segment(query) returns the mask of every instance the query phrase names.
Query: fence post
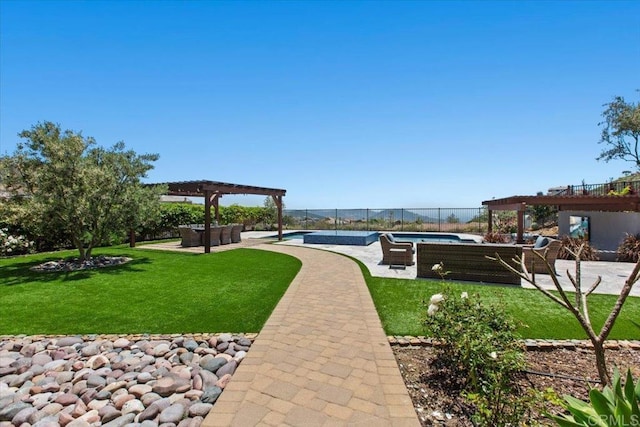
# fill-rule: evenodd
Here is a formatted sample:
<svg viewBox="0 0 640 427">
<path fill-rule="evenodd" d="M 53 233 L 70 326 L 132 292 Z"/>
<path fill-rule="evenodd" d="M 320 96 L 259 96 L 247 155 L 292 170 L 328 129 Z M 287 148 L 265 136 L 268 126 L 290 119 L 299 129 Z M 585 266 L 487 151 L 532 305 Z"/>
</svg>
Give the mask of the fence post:
<svg viewBox="0 0 640 427">
<path fill-rule="evenodd" d="M 441 208 L 438 208 L 438 230 L 440 233 L 441 229 Z"/>
<path fill-rule="evenodd" d="M 337 232 L 338 226 L 338 210 L 336 207 L 335 212 L 334 227 Z"/>
<path fill-rule="evenodd" d="M 366 230 L 369 231 L 370 231 L 369 220 L 369 208 L 367 208 L 366 211 Z"/>
</svg>

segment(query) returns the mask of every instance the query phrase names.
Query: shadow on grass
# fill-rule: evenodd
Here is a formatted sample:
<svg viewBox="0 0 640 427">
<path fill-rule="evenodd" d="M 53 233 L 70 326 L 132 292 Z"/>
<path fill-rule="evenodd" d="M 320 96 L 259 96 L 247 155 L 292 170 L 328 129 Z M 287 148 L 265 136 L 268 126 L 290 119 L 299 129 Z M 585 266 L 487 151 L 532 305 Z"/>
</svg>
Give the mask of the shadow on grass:
<svg viewBox="0 0 640 427">
<path fill-rule="evenodd" d="M 46 258 L 41 258 L 36 261 L 31 261 L 17 262 L 7 266 L 3 266 L 1 275 L 0 286 L 12 286 L 23 285 L 33 283 L 46 283 L 62 281 L 65 282 L 86 280 L 86 279 L 97 276 L 111 276 L 144 271 L 143 265 L 151 264 L 151 259 L 144 257 L 137 257 L 126 263 L 118 265 L 100 268 L 86 270 L 68 271 L 33 271 L 32 268 L 44 263 L 52 261 L 58 261 L 62 258 L 53 256 Z M 120 255 L 101 254 L 107 256 L 122 256 Z"/>
</svg>

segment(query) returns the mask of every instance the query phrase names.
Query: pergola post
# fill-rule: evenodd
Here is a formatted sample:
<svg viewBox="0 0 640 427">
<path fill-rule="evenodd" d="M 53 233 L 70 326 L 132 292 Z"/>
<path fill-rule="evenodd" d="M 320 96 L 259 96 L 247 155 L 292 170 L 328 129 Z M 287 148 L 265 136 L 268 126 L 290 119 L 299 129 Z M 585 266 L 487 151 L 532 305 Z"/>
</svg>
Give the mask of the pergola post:
<svg viewBox="0 0 640 427">
<path fill-rule="evenodd" d="M 526 203 L 522 202 L 519 207 L 517 211 L 517 231 L 516 244 L 523 244 L 524 242 L 523 236 L 524 232 L 524 216 L 526 209 Z"/>
<path fill-rule="evenodd" d="M 212 201 L 214 207 L 215 219 L 217 224 L 221 223 L 220 222 L 219 209 L 219 199 L 222 195 L 216 192 L 213 196 Z"/>
<path fill-rule="evenodd" d="M 211 198 L 212 200 L 211 192 L 205 190 L 204 194 L 205 204 L 205 225 L 203 242 L 204 244 L 204 253 L 210 253 L 211 241 L 211 232 L 210 234 L 211 226 Z"/>
<path fill-rule="evenodd" d="M 492 233 L 493 229 L 493 211 L 490 209 L 488 209 L 488 233 Z"/>
<path fill-rule="evenodd" d="M 281 241 L 283 240 L 283 225 L 282 204 L 283 206 L 282 200 L 282 196 L 278 195 L 272 195 L 272 197 L 277 207 L 278 232 L 278 240 Z"/>
</svg>

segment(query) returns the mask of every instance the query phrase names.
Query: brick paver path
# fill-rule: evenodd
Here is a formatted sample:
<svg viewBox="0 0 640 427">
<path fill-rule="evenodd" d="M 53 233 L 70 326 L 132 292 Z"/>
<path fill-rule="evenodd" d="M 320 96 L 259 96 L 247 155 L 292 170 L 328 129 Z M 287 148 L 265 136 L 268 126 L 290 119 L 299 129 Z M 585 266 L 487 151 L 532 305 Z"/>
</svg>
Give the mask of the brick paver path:
<svg viewBox="0 0 640 427">
<path fill-rule="evenodd" d="M 275 245 L 264 245 L 259 248 L 289 254 L 302 260 L 302 268 L 275 309 L 231 380 L 203 423 L 203 427 L 272 425 L 277 426 L 337 426 L 342 425 L 385 426 L 415 426 L 420 425 L 361 272 L 357 264 L 346 257 L 329 252 L 299 247 Z"/>
</svg>

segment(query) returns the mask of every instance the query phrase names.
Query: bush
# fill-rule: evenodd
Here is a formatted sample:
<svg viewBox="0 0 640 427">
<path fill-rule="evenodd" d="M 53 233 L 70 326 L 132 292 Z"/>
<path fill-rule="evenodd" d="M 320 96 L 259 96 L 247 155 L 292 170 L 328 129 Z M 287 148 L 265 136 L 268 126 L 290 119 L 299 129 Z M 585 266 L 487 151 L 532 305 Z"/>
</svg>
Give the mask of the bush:
<svg viewBox="0 0 640 427">
<path fill-rule="evenodd" d="M 557 259 L 573 260 L 574 256 L 569 251 L 576 253 L 580 246 L 584 244 L 584 247 L 581 254 L 581 261 L 595 261 L 599 260 L 596 249 L 586 240 L 581 238 L 576 238 L 567 236 L 563 236 L 561 240 L 562 242 L 562 247 L 559 251 Z"/>
<path fill-rule="evenodd" d="M 483 304 L 477 295 L 470 296 L 465 292 L 458 296 L 448 288 L 441 294 L 433 295 L 428 303 L 425 324 L 429 335 L 437 341 L 435 349 L 437 357 L 436 364 L 448 368 L 452 376 L 451 382 L 460 386 L 466 396 L 476 407 L 476 412 L 473 417 L 474 421 L 481 425 L 497 426 L 518 425 L 518 421 L 526 418 L 532 407 L 534 398 L 529 395 L 521 393 L 515 381 L 516 376 L 525 366 L 524 351 L 515 333 L 517 325 L 500 307 Z M 443 264 L 433 266 L 444 276 Z"/>
<path fill-rule="evenodd" d="M 623 241 L 617 249 L 617 260 L 624 262 L 632 262 L 637 263 L 640 257 L 640 234 L 633 235 L 627 234 Z"/>
<path fill-rule="evenodd" d="M 0 229 L 0 256 L 10 256 L 24 254 L 31 252 L 33 247 L 33 242 L 30 242 L 26 237 L 19 235 L 14 236 L 14 235 L 9 234 L 9 233 L 7 228 Z"/>
<path fill-rule="evenodd" d="M 483 237 L 484 242 L 489 243 L 507 243 L 510 241 L 510 237 L 507 236 L 498 232 L 487 232 Z"/>
</svg>

